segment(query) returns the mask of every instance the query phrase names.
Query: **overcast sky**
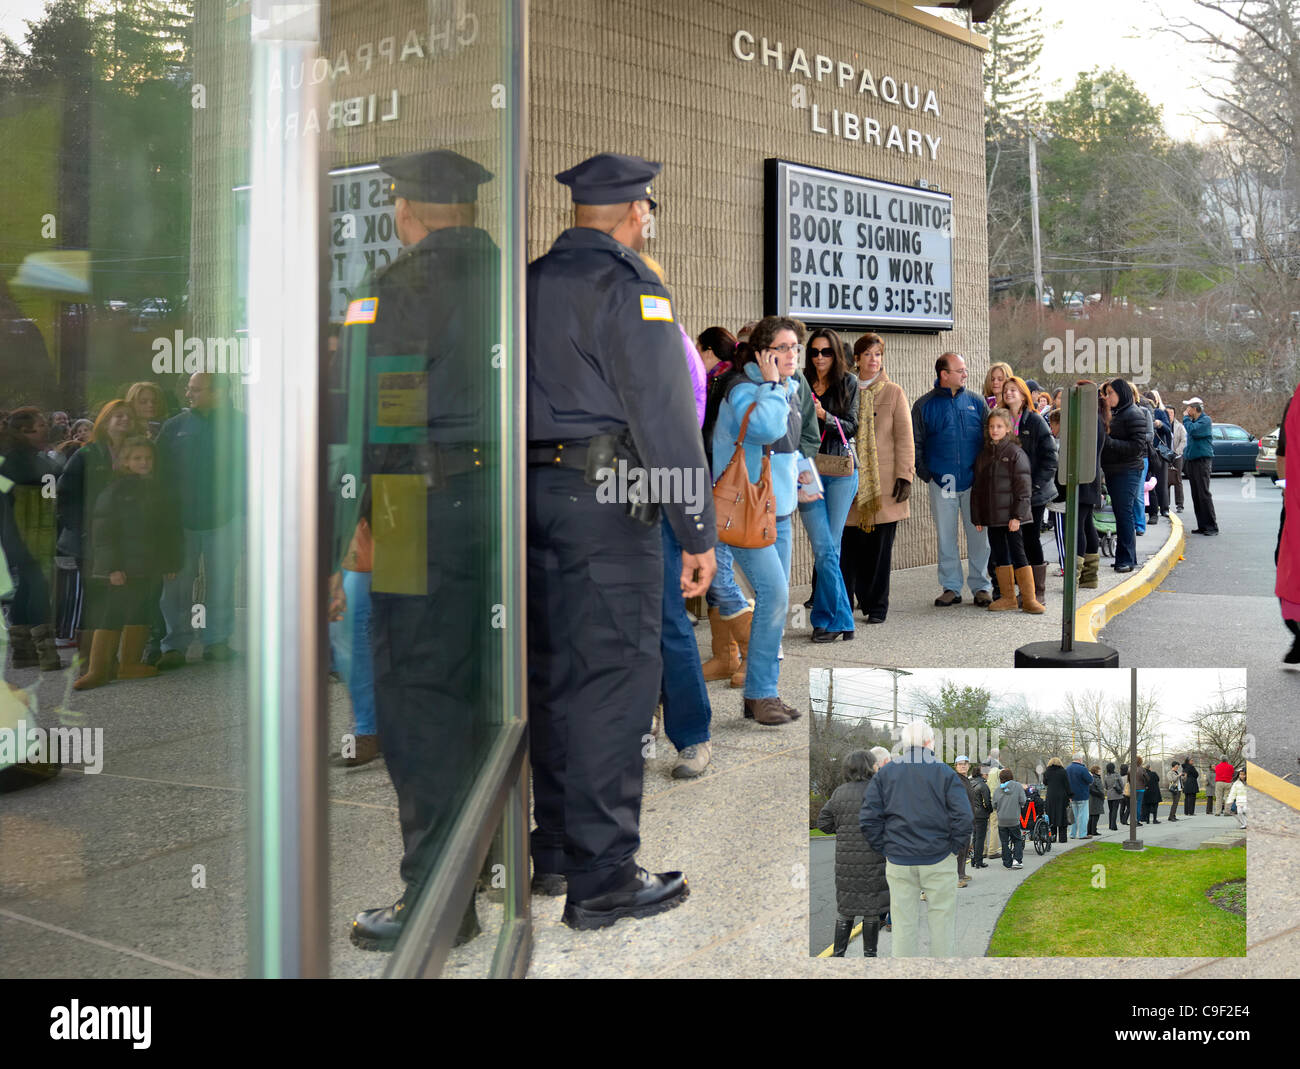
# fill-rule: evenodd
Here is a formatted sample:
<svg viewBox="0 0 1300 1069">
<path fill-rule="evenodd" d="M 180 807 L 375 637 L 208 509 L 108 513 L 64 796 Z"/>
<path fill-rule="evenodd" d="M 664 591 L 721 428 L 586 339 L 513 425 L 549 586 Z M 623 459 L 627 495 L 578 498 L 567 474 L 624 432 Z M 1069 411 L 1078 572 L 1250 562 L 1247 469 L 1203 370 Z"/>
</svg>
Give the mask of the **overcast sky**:
<svg viewBox="0 0 1300 1069">
<path fill-rule="evenodd" d="M 917 692 L 935 691 L 947 680 L 959 686 L 983 687 L 1003 702 L 1022 695 L 1033 709 L 1047 713 L 1061 713 L 1063 695 L 1072 691 L 1100 691 L 1127 704 L 1132 694 L 1129 669 L 1107 670 L 1082 669 L 1041 671 L 1002 669 L 911 669 L 911 674 L 898 676 L 899 723 L 912 719 Z M 1229 700 L 1245 701 L 1246 669 L 1138 669 L 1139 692 L 1154 688 L 1159 705 L 1160 729 L 1167 733 L 1171 745 L 1185 733 L 1189 714 L 1199 710 L 1222 690 Z M 894 675 L 886 669 L 835 669 L 836 715 L 884 718 L 892 717 Z M 826 670 L 812 670 L 809 689 L 819 709 L 824 710 Z"/>
</svg>

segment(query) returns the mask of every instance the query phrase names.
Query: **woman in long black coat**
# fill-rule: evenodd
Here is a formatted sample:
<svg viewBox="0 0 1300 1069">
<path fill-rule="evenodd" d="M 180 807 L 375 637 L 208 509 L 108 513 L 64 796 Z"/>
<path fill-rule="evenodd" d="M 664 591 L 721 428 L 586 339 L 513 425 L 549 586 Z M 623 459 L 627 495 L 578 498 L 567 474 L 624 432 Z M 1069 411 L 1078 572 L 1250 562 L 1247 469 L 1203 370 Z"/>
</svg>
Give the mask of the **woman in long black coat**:
<svg viewBox="0 0 1300 1069">
<path fill-rule="evenodd" d="M 1199 788 L 1199 772 L 1194 765 L 1190 756 L 1183 764 L 1184 780 L 1184 811 L 1186 816 L 1194 815 L 1195 804 Z"/>
<path fill-rule="evenodd" d="M 1146 777 L 1145 792 L 1143 799 L 1143 808 L 1140 817 L 1142 823 L 1149 823 L 1159 824 L 1158 815 L 1158 807 L 1162 798 L 1159 774 L 1152 768 L 1144 768 L 1143 771 Z"/>
<path fill-rule="evenodd" d="M 1043 783 L 1047 791 L 1046 807 L 1048 819 L 1057 841 L 1063 843 L 1067 842 L 1071 810 L 1070 801 L 1071 795 L 1067 771 L 1059 757 L 1052 757 L 1043 773 Z"/>
<path fill-rule="evenodd" d="M 864 796 L 875 771 L 875 760 L 867 750 L 856 750 L 848 755 L 844 764 L 845 783 L 837 787 L 819 815 L 818 826 L 824 833 L 836 835 L 835 868 L 837 912 L 833 956 L 844 956 L 856 918 L 863 917 L 863 945 L 865 958 L 876 956 L 881 917 L 889 910 L 889 891 L 885 871 L 885 858 L 874 851 L 861 832 L 860 813 Z"/>
</svg>

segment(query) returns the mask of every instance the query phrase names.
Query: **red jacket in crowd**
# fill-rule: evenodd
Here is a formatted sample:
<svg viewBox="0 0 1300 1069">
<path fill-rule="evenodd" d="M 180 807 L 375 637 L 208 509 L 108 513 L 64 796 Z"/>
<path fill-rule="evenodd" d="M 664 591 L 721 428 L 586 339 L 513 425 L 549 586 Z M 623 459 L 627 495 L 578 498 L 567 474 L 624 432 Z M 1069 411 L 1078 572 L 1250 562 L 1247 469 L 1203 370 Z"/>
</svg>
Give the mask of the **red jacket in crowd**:
<svg viewBox="0 0 1300 1069">
<path fill-rule="evenodd" d="M 1215 776 L 1216 782 L 1232 782 L 1235 770 L 1233 765 L 1225 761 L 1215 765 Z"/>
</svg>

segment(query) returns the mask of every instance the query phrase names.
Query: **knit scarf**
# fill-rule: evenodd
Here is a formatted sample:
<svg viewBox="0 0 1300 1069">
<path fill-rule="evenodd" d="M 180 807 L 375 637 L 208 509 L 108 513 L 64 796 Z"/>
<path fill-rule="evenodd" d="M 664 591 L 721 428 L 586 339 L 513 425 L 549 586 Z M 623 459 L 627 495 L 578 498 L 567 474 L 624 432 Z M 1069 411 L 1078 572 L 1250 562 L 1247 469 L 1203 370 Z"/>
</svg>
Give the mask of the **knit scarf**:
<svg viewBox="0 0 1300 1069">
<path fill-rule="evenodd" d="M 874 530 L 876 516 L 883 504 L 878 458 L 874 411 L 876 398 L 884 385 L 890 381 L 882 367 L 874 381 L 868 386 L 859 389 L 859 418 L 856 443 L 858 456 L 859 482 L 857 497 L 859 525 L 863 531 L 870 532 Z"/>
</svg>

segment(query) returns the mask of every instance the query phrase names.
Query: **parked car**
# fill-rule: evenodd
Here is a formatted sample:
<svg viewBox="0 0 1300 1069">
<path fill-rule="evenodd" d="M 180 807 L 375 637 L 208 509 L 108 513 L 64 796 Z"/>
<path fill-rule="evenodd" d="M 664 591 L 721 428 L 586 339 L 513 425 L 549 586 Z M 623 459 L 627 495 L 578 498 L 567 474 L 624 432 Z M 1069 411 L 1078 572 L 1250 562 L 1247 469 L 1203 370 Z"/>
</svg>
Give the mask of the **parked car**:
<svg viewBox="0 0 1300 1069">
<path fill-rule="evenodd" d="M 1260 442 L 1238 425 L 1214 422 L 1212 443 L 1213 453 L 1212 474 L 1231 473 L 1254 473 L 1256 469 L 1256 460 L 1260 450 Z"/>
<path fill-rule="evenodd" d="M 1269 475 L 1272 482 L 1277 482 L 1276 450 L 1280 427 L 1276 427 L 1260 440 L 1260 451 L 1256 463 L 1256 475 Z"/>
</svg>

